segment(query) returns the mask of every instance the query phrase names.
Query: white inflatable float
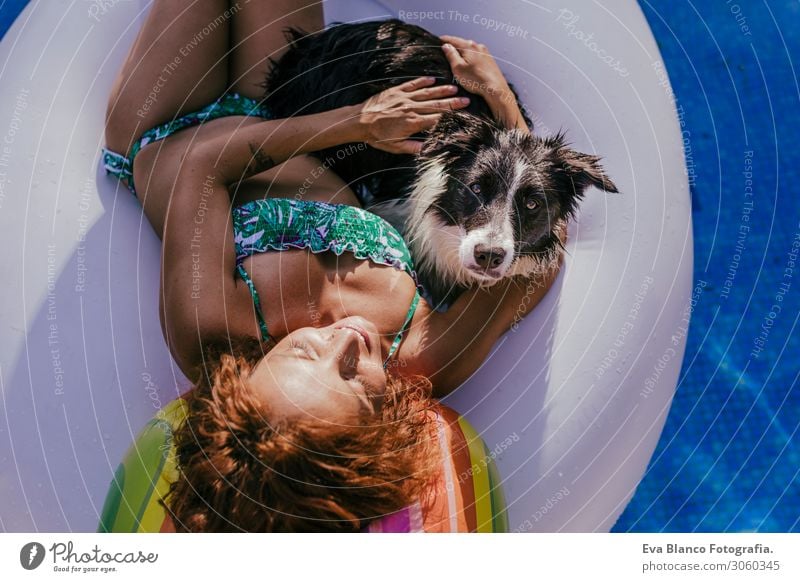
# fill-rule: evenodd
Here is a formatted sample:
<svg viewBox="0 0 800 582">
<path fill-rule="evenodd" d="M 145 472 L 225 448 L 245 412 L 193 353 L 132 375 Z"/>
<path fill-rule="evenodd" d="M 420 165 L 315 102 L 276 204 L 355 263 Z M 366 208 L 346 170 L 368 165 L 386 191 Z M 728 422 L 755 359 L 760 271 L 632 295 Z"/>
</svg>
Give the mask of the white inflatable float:
<svg viewBox="0 0 800 582">
<path fill-rule="evenodd" d="M 658 440 L 673 395 L 684 350 L 687 310 L 692 290 L 692 244 L 689 199 L 679 124 L 656 43 L 635 0 L 619 1 L 613 10 L 578 0 L 438 2 L 434 0 L 327 1 L 327 20 L 346 21 L 398 15 L 438 33 L 451 33 L 486 42 L 519 90 L 541 134 L 565 128 L 577 149 L 603 155 L 606 169 L 621 189 L 619 196 L 590 191 L 570 232 L 567 261 L 555 287 L 536 311 L 502 339 L 482 369 L 446 401 L 469 419 L 493 451 L 503 479 L 512 531 L 608 531 L 635 491 Z M 188 385 L 171 363 L 156 317 L 160 245 L 132 196 L 99 168 L 105 106 L 112 80 L 142 21 L 148 1 L 129 0 L 91 11 L 89 3 L 71 3 L 69 8 L 38 2 L 28 4 L 0 44 L 0 230 L 4 281 L 0 287 L 0 387 L 3 391 L 0 418 L 0 530 L 93 531 L 114 469 L 136 434 L 160 405 L 172 399 Z"/>
</svg>

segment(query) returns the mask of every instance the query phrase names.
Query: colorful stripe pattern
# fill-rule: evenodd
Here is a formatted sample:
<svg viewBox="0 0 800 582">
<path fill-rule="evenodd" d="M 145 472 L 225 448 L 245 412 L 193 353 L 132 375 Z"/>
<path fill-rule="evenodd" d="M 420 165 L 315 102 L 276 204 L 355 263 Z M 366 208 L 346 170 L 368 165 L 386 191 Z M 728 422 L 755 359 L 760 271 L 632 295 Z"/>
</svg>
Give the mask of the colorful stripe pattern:
<svg viewBox="0 0 800 582">
<path fill-rule="evenodd" d="M 170 484 L 177 476 L 172 437 L 174 429 L 184 420 L 186 412 L 185 400 L 178 398 L 167 405 L 147 424 L 130 448 L 118 468 L 110 485 L 101 516 L 98 532 L 160 532 L 166 519 L 166 512 L 160 502 L 168 492 Z"/>
<path fill-rule="evenodd" d="M 371 523 L 364 531 L 379 533 L 444 532 L 508 532 L 504 498 L 498 473 L 491 454 L 480 437 L 465 419 L 449 408 L 440 406 L 437 417 L 438 438 L 444 459 L 440 473 L 431 488 L 419 502 Z M 174 531 L 174 527 L 161 502 L 168 492 L 170 484 L 177 476 L 172 436 L 175 429 L 185 418 L 186 408 L 184 399 L 176 399 L 167 405 L 143 430 L 129 450 L 116 472 L 105 501 L 98 532 L 161 532 Z"/>
</svg>

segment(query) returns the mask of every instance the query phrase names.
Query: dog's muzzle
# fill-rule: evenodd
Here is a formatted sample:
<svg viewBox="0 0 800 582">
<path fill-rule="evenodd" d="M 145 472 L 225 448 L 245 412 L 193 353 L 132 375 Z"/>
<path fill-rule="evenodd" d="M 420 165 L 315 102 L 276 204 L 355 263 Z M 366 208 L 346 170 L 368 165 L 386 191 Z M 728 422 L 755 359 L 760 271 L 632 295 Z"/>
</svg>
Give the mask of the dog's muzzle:
<svg viewBox="0 0 800 582">
<path fill-rule="evenodd" d="M 474 265 L 469 265 L 468 268 L 474 273 L 482 277 L 493 279 L 499 279 L 505 274 L 504 263 L 507 252 L 501 247 L 492 247 L 482 244 L 474 245 L 473 254 Z"/>
<path fill-rule="evenodd" d="M 482 242 L 472 243 L 471 254 L 468 249 L 471 244 L 465 240 L 463 246 L 467 246 L 462 255 L 462 265 L 470 277 L 480 282 L 495 282 L 506 275 L 513 260 L 512 251 L 498 245 L 489 245 Z"/>
</svg>

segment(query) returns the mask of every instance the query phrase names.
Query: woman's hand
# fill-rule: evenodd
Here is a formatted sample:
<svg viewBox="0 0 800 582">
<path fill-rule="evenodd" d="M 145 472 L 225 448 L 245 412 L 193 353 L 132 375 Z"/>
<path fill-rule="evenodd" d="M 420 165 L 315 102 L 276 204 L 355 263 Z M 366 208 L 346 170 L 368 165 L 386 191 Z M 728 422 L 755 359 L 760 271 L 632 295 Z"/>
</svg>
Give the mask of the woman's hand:
<svg viewBox="0 0 800 582">
<path fill-rule="evenodd" d="M 485 45 L 455 36 L 443 35 L 439 38 L 445 42 L 442 48 L 453 72 L 456 81 L 467 91 L 479 95 L 488 101 L 511 92 L 507 82 L 494 59 Z"/>
<path fill-rule="evenodd" d="M 436 82 L 434 77 L 421 77 L 391 88 L 373 96 L 362 104 L 358 115 L 365 137 L 364 141 L 377 149 L 397 154 L 417 154 L 422 146 L 421 142 L 409 139 L 412 135 L 432 128 L 438 121 L 443 111 L 460 109 L 469 105 L 469 98 L 452 97 L 457 93 L 457 87 L 453 85 L 431 86 Z"/>
<path fill-rule="evenodd" d="M 485 99 L 495 118 L 505 123 L 506 127 L 526 130 L 527 126 L 517 105 L 516 99 L 506 79 L 486 46 L 457 36 L 443 35 L 439 37 L 445 43 L 442 48 L 453 72 L 456 82 L 466 90 Z"/>
</svg>

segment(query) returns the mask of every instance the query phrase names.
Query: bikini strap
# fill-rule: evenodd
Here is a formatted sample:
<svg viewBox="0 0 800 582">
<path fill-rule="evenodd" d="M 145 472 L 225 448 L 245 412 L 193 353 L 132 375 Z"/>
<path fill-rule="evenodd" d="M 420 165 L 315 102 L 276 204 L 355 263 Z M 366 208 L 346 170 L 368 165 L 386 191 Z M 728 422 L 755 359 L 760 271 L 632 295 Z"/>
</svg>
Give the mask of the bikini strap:
<svg viewBox="0 0 800 582">
<path fill-rule="evenodd" d="M 403 326 L 394 339 L 392 344 L 389 350 L 387 358 L 384 362 L 383 367 L 386 368 L 389 361 L 401 343 L 404 334 L 411 322 L 420 298 L 419 290 L 415 290 L 415 294 L 413 298 L 405 319 Z"/>
<path fill-rule="evenodd" d="M 255 116 L 270 120 L 273 116 L 261 101 L 235 93 L 227 93 L 202 109 L 172 119 L 146 131 L 131 145 L 129 157 L 102 147 L 103 165 L 106 172 L 125 182 L 132 193 L 136 194 L 133 181 L 133 165 L 135 157 L 143 147 L 151 143 L 160 141 L 180 130 L 222 117 L 229 116 Z"/>
<path fill-rule="evenodd" d="M 133 194 L 136 194 L 133 185 L 133 172 L 132 161 L 119 153 L 104 148 L 102 149 L 103 159 L 103 166 L 107 174 L 111 174 L 119 180 L 124 182 Z"/>
<path fill-rule="evenodd" d="M 251 278 L 242 264 L 241 263 L 237 265 L 237 271 L 239 275 L 248 287 L 253 300 L 254 307 L 261 335 L 262 341 L 267 342 L 270 338 L 263 314 L 259 295 Z"/>
</svg>

